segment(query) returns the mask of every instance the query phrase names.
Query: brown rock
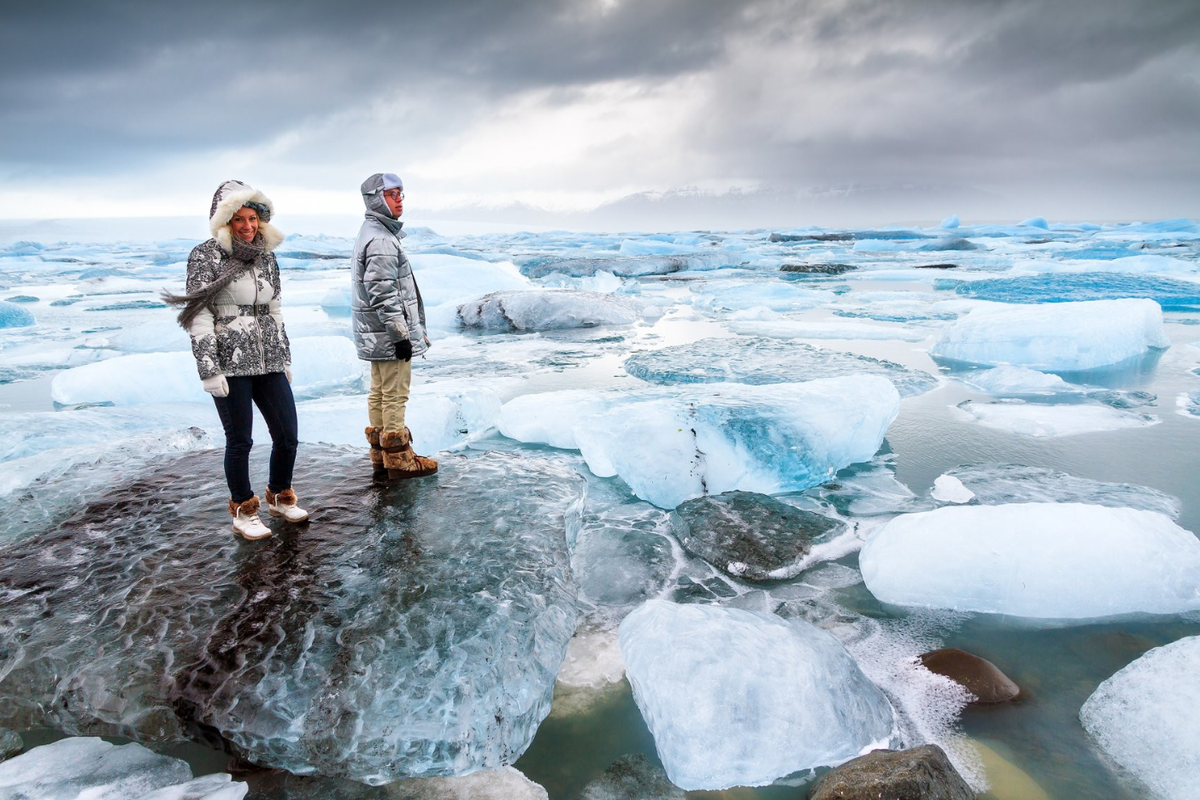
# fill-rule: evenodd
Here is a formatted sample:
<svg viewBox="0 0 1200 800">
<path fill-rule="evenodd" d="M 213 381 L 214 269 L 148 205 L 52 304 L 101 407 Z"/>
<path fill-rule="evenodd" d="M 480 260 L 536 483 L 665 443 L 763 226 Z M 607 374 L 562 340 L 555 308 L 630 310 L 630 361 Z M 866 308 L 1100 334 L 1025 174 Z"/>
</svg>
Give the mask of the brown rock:
<svg viewBox="0 0 1200 800">
<path fill-rule="evenodd" d="M 975 794 L 950 762 L 943 750 L 935 745 L 926 745 L 904 751 L 878 750 L 852 760 L 824 775 L 809 796 L 809 800 L 918 800 L 975 800 Z"/>
<path fill-rule="evenodd" d="M 930 671 L 947 677 L 963 686 L 975 696 L 977 704 L 1001 703 L 1014 699 L 1020 694 L 1020 687 L 993 664 L 985 659 L 955 648 L 944 648 L 919 656 L 923 664 Z"/>
</svg>

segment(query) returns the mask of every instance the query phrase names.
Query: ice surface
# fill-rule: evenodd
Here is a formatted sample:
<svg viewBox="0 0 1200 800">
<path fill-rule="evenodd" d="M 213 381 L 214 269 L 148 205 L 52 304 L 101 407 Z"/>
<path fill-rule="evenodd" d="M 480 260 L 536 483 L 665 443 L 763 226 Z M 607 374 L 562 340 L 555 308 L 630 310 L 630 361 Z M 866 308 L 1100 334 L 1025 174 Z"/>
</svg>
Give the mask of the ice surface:
<svg viewBox="0 0 1200 800">
<path fill-rule="evenodd" d="M 977 497 L 957 477 L 945 474 L 937 478 L 931 491 L 931 497 L 939 501 L 949 503 L 966 503 Z"/>
<path fill-rule="evenodd" d="M 672 346 L 633 355 L 626 360 L 625 368 L 628 373 L 643 380 L 664 384 L 724 382 L 752 384 L 767 384 L 802 381 L 850 375 L 878 375 L 889 379 L 904 397 L 929 391 L 938 385 L 937 377 L 890 362 L 835 350 L 819 348 L 803 343 L 763 338 L 732 337 L 707 339 L 683 345 Z"/>
<path fill-rule="evenodd" d="M 1001 464 L 959 466 L 947 472 L 946 477 L 952 477 L 974 493 L 981 504 L 991 505 L 1050 502 L 1079 503 L 1117 508 L 1127 507 L 1157 512 L 1176 520 L 1182 511 L 1179 500 L 1155 489 L 1127 484 L 1110 483 L 1076 477 L 1057 470 L 1023 465 Z"/>
<path fill-rule="evenodd" d="M 965 401 L 955 406 L 964 416 L 987 427 L 1033 437 L 1060 437 L 1149 426 L 1158 424 L 1162 421 L 1153 415 L 1131 412 L 1100 405 L 1062 404 L 1042 404 L 1019 402 L 991 403 Z"/>
<path fill-rule="evenodd" d="M 956 506 L 897 517 L 872 535 L 860 552 L 860 565 L 867 588 L 882 602 L 898 605 L 986 612 L 1037 618 L 1084 619 L 1139 612 L 1169 614 L 1200 608 L 1200 540 L 1164 515 L 1148 511 L 1070 503 L 1027 503 L 995 506 Z"/>
<path fill-rule="evenodd" d="M 0 701 L 15 725 L 127 736 L 148 743 L 169 743 L 200 735 L 257 764 L 377 783 L 408 775 L 449 775 L 502 766 L 518 758 L 549 709 L 554 680 L 575 627 L 576 611 L 566 543 L 576 535 L 584 484 L 575 471 L 549 460 L 493 452 L 471 459 L 443 457 L 437 478 L 374 486 L 362 450 L 302 446 L 295 484 L 302 497 L 321 498 L 311 525 L 277 534 L 251 546 L 230 534 L 219 452 L 199 453 L 160 463 L 52 530 L 3 547 L 0 559 L 5 622 L 0 631 Z M 265 476 L 265 457 L 252 458 L 252 471 Z"/>
<path fill-rule="evenodd" d="M 54 376 L 51 389 L 51 399 L 62 405 L 96 404 L 129 405 L 183 401 L 212 403 L 209 397 L 203 390 L 192 354 L 188 352 L 142 353 L 114 358 L 70 369 Z M 363 377 L 363 363 L 357 359 L 352 341 L 341 336 L 300 337 L 291 341 L 293 392 L 298 398 L 317 396 L 349 388 L 357 388 Z"/>
<path fill-rule="evenodd" d="M 842 645 L 828 633 L 801 621 L 788 622 L 771 614 L 701 605 L 680 605 L 653 599 L 629 615 L 620 626 L 620 645 L 635 700 L 655 740 L 655 745 L 670 781 L 683 789 L 696 790 L 763 785 L 796 771 L 841 763 L 874 746 L 883 746 L 894 730 L 892 709 L 882 692 L 865 677 Z"/>
<path fill-rule="evenodd" d="M 638 496 L 664 508 L 672 508 L 686 499 L 738 489 L 767 493 L 802 490 L 830 479 L 842 467 L 872 458 L 899 409 L 899 396 L 890 382 L 878 376 L 864 375 L 767 386 L 717 384 L 605 394 L 569 391 L 520 396 L 502 406 L 499 430 L 515 440 L 579 448 L 592 472 L 601 477 L 619 475 Z"/>
<path fill-rule="evenodd" d="M 572 556 L 572 565 L 578 586 L 581 611 L 590 624 L 604 629 L 611 628 L 645 600 L 661 596 L 683 559 L 678 545 L 671 536 L 669 521 L 665 512 L 643 503 L 620 505 L 597 514 L 586 514 Z"/>
<path fill-rule="evenodd" d="M 1187 800 L 1196 796 L 1197 778 L 1200 773 L 1200 680 L 1200 637 L 1192 636 L 1151 650 L 1101 684 L 1082 706 L 1079 717 L 1086 731 L 1113 760 L 1143 783 L 1159 800 Z"/>
<path fill-rule="evenodd" d="M 623 277 L 670 274 L 684 270 L 704 270 L 736 265 L 740 262 L 741 253 L 719 250 L 697 253 L 608 255 L 567 258 L 556 256 L 530 258 L 519 262 L 520 271 L 530 278 L 537 279 L 558 273 L 574 277 L 589 276 L 604 272 Z"/>
<path fill-rule="evenodd" d="M 191 770 L 185 761 L 155 753 L 139 744 L 114 745 L 94 737 L 65 738 L 32 749 L 0 765 L 0 800 L 241 800 L 249 789 L 245 783 L 232 783 L 229 774 L 212 775 L 193 780 Z"/>
<path fill-rule="evenodd" d="M 728 280 L 692 286 L 694 296 L 693 303 L 694 307 L 720 311 L 764 308 L 779 311 L 799 310 L 817 307 L 836 299 L 831 292 L 814 289 L 789 281 L 776 280 L 743 282 Z"/>
<path fill-rule="evenodd" d="M 1200 308 L 1200 284 L 1172 278 L 1104 272 L 1092 272 L 1079 274 L 1045 274 L 1029 276 L 1017 276 L 964 282 L 946 279 L 934 282 L 935 288 L 951 288 L 961 296 L 1010 303 L 1056 303 L 1133 298 L 1153 299 L 1165 310 L 1183 310 Z"/>
<path fill-rule="evenodd" d="M 495 292 L 458 306 L 457 313 L 461 326 L 495 332 L 514 332 L 551 330 L 567 328 L 583 328 L 607 325 L 630 325 L 640 318 L 640 304 L 633 300 L 595 292 L 564 290 L 544 290 L 540 291 Z"/>
<path fill-rule="evenodd" d="M 779 580 L 793 577 L 802 570 L 814 545 L 830 540 L 846 529 L 843 522 L 784 503 L 769 496 L 748 492 L 735 491 L 724 494 L 693 499 L 679 505 L 670 516 L 676 535 L 684 549 L 731 575 L 749 581 Z"/>
<path fill-rule="evenodd" d="M 509 262 L 496 263 L 446 255 L 412 254 L 410 258 L 423 300 L 427 308 L 445 303 L 462 302 L 488 292 L 512 290 L 523 290 L 531 288 L 531 283 Z"/>
<path fill-rule="evenodd" d="M 28 327 L 35 323 L 34 315 L 27 309 L 21 307 L 10 302 L 0 301 L 0 328 Z"/>
<path fill-rule="evenodd" d="M 1045 371 L 1080 371 L 1112 365 L 1141 355 L 1149 349 L 1169 347 L 1170 343 L 1163 333 L 1161 308 L 1153 301 L 1129 299 L 1064 303 L 1052 305 L 1021 305 L 979 308 L 945 327 L 930 351 L 932 356 L 948 360 L 976 364 L 1010 364 Z"/>
<path fill-rule="evenodd" d="M 1200 417 L 1200 392 L 1194 392 L 1188 393 L 1184 392 L 1179 394 L 1176 399 L 1176 404 L 1179 414 L 1193 418 Z"/>
<path fill-rule="evenodd" d="M 837 321 L 803 321 L 772 313 L 764 309 L 753 312 L 745 312 L 733 315 L 729 325 L 731 331 L 740 335 L 778 339 L 820 339 L 921 341 L 928 336 L 928 332 L 912 328 Z"/>
</svg>

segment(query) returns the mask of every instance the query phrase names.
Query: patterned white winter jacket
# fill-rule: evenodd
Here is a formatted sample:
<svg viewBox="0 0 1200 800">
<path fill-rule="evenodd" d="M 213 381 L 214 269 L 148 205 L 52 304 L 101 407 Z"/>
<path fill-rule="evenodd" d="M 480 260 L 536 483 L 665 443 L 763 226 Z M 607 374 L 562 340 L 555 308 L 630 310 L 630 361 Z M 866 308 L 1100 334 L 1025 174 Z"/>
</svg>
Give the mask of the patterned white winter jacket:
<svg viewBox="0 0 1200 800">
<path fill-rule="evenodd" d="M 216 295 L 213 308 L 202 309 L 191 324 L 189 331 L 200 379 L 220 374 L 227 376 L 251 376 L 284 371 L 291 363 L 290 346 L 281 315 L 281 291 L 279 267 L 275 255 L 269 251 Z M 211 282 L 232 263 L 232 257 L 223 250 L 215 238 L 193 248 L 189 257 L 187 269 L 187 291 L 192 292 Z M 279 244 L 268 239 L 268 247 Z"/>
</svg>

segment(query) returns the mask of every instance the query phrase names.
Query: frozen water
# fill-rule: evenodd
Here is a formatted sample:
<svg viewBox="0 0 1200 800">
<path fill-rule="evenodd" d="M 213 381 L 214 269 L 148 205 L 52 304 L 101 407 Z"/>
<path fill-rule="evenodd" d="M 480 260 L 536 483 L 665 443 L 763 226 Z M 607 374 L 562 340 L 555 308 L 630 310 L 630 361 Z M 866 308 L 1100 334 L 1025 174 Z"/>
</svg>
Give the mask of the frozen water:
<svg viewBox="0 0 1200 800">
<path fill-rule="evenodd" d="M 28 327 L 34 324 L 35 320 L 33 315 L 29 310 L 22 307 L 11 302 L 0 301 L 0 328 Z"/>
<path fill-rule="evenodd" d="M 584 483 L 573 470 L 547 460 L 492 452 L 473 459 L 443 458 L 437 478 L 374 487 L 363 452 L 311 446 L 301 450 L 296 487 L 305 496 L 322 498 L 312 524 L 249 546 L 229 533 L 219 453 L 198 453 L 156 466 L 51 530 L 4 547 L 0 567 L 5 617 L 0 631 L 0 700 L 15 725 L 125 736 L 149 743 L 171 743 L 199 735 L 261 765 L 378 783 L 405 776 L 463 774 L 510 763 L 522 753 L 549 709 L 554 680 L 575 627 L 575 601 L 566 545 L 577 533 Z"/>
<path fill-rule="evenodd" d="M 60 405 L 109 404 L 120 406 L 183 401 L 210 402 L 197 375 L 195 360 L 189 352 L 143 353 L 118 357 L 70 369 L 56 375 L 52 381 L 51 398 Z M 335 336 L 297 338 L 291 341 L 293 392 L 297 397 L 313 397 L 359 386 L 363 377 L 363 366 L 355 354 L 353 343 L 347 338 Z"/>
<path fill-rule="evenodd" d="M 941 228 L 950 229 L 958 228 L 961 224 L 958 215 L 951 215 L 941 221 L 940 226 Z"/>
<path fill-rule="evenodd" d="M 1009 303 L 1056 303 L 1133 298 L 1153 299 L 1165 310 L 1187 310 L 1200 308 L 1200 284 L 1173 278 L 1105 272 L 1090 272 L 1079 274 L 1046 274 L 988 279 L 965 282 L 947 279 L 936 281 L 935 288 L 948 288 L 965 297 Z"/>
<path fill-rule="evenodd" d="M 1058 376 L 1023 367 L 1009 366 L 999 366 L 992 368 L 975 371 L 960 377 L 962 381 L 972 387 L 993 395 L 1051 395 L 1074 391 L 1079 389 Z"/>
<path fill-rule="evenodd" d="M 1037 618 L 1082 619 L 1140 612 L 1166 614 L 1200 609 L 1200 540 L 1164 515 L 1148 511 L 1063 502 L 949 507 L 897 517 L 871 536 L 859 555 L 865 585 L 880 601 L 896 605 L 985 612 Z"/>
<path fill-rule="evenodd" d="M 532 289 L 532 283 L 509 262 L 496 263 L 446 255 L 421 254 L 409 256 L 426 308 L 449 303 L 460 303 L 489 292 Z"/>
<path fill-rule="evenodd" d="M 573 277 L 583 277 L 605 272 L 621 277 L 628 277 L 669 274 L 685 270 L 708 270 L 737 265 L 742 254 L 723 250 L 714 250 L 709 252 L 691 253 L 608 255 L 568 258 L 557 256 L 528 258 L 519 262 L 520 271 L 529 278 L 537 279 L 558 273 Z"/>
<path fill-rule="evenodd" d="M 1200 637 L 1193 636 L 1151 650 L 1101 684 L 1082 706 L 1079 716 L 1086 731 L 1111 758 L 1150 789 L 1153 796 L 1162 800 L 1185 800 L 1195 797 L 1200 766 L 1200 680 Z"/>
<path fill-rule="evenodd" d="M 661 596 L 679 568 L 682 558 L 670 534 L 669 521 L 665 512 L 643 503 L 620 505 L 597 514 L 586 515 L 572 557 L 572 565 L 578 586 L 581 610 L 590 624 L 604 628 L 611 628 L 633 609 L 648 599 Z"/>
<path fill-rule="evenodd" d="M 741 282 L 726 280 L 718 283 L 701 285 L 692 287 L 694 307 L 722 311 L 764 308 L 779 311 L 799 310 L 817 307 L 831 301 L 834 297 L 830 292 L 818 290 L 788 281 L 773 280 L 769 281 Z"/>
<path fill-rule="evenodd" d="M 607 325 L 629 325 L 640 319 L 640 304 L 633 300 L 594 292 L 566 290 L 541 290 L 543 291 L 495 292 L 458 306 L 458 319 L 463 327 L 480 329 L 492 332 L 519 332 L 591 327 Z"/>
<path fill-rule="evenodd" d="M 922 341 L 929 333 L 914 328 L 834 321 L 806 321 L 796 320 L 764 310 L 734 314 L 729 324 L 730 331 L 741 335 L 779 339 L 821 339 Z"/>
<path fill-rule="evenodd" d="M 1045 230 L 1049 230 L 1050 227 L 1048 221 L 1043 217 L 1032 217 L 1022 221 L 1018 225 L 1039 228 Z"/>
<path fill-rule="evenodd" d="M 974 493 L 979 503 L 987 505 L 995 505 L 1019 503 L 1079 503 L 1117 508 L 1127 507 L 1160 513 L 1174 519 L 1179 517 L 1181 509 L 1179 500 L 1154 489 L 1126 484 L 1109 483 L 1076 477 L 1060 471 L 1040 467 L 1006 464 L 961 466 L 947 472 L 945 477 L 952 477 Z"/>
<path fill-rule="evenodd" d="M 703 559 L 732 576 L 751 581 L 779 580 L 793 577 L 805 567 L 814 545 L 828 541 L 845 530 L 844 523 L 810 511 L 803 510 L 765 495 L 735 491 L 719 495 L 699 498 L 680 504 L 670 516 L 677 537 L 687 551 Z"/>
<path fill-rule="evenodd" d="M 1200 392 L 1193 392 L 1189 393 L 1180 393 L 1176 399 L 1176 404 L 1179 414 L 1190 417 L 1200 417 Z"/>
<path fill-rule="evenodd" d="M 1112 365 L 1141 355 L 1151 348 L 1165 348 L 1171 344 L 1162 331 L 1162 310 L 1153 301 L 1130 299 L 1054 304 L 979 308 L 945 327 L 930 351 L 932 356 L 948 360 L 976 364 L 1010 364 L 1045 371 L 1081 371 Z"/>
<path fill-rule="evenodd" d="M 764 785 L 795 772 L 846 761 L 873 747 L 885 746 L 894 729 L 892 709 L 884 695 L 863 674 L 842 645 L 828 633 L 798 620 L 791 623 L 771 614 L 701 605 L 680 605 L 653 599 L 628 616 L 620 626 L 620 645 L 634 697 L 655 740 L 655 745 L 670 781 L 686 790 L 713 790 L 739 785 Z"/>
<path fill-rule="evenodd" d="M 593 474 L 602 477 L 619 475 L 638 496 L 666 509 L 690 498 L 737 489 L 770 493 L 801 490 L 828 480 L 842 467 L 871 458 L 899 410 L 899 396 L 890 382 L 877 376 L 864 375 L 811 381 L 806 383 L 757 386 L 722 384 L 605 394 L 570 391 L 521 396 L 503 405 L 499 430 L 510 439 L 579 448 Z"/>
<path fill-rule="evenodd" d="M 1131 412 L 1100 405 L 1060 404 L 1051 405 L 1019 402 L 987 403 L 964 401 L 955 407 L 966 417 L 987 427 L 1033 437 L 1059 437 L 1143 427 L 1159 424 L 1161 420 L 1153 415 Z"/>
<path fill-rule="evenodd" d="M 241 800 L 249 789 L 245 783 L 232 783 L 229 774 L 217 774 L 194 779 L 187 763 L 179 759 L 157 754 L 139 744 L 114 745 L 94 737 L 65 738 L 32 749 L 0 765 L 0 800 Z"/>
<path fill-rule="evenodd" d="M 936 500 L 947 503 L 968 503 L 977 496 L 970 490 L 957 478 L 946 473 L 937 478 L 931 491 L 931 497 Z"/>
<path fill-rule="evenodd" d="M 803 343 L 763 338 L 733 337 L 704 339 L 690 344 L 672 346 L 633 355 L 626 360 L 625 369 L 630 375 L 651 382 L 665 384 L 725 382 L 751 384 L 769 384 L 801 381 L 850 375 L 878 375 L 889 379 L 904 397 L 929 391 L 939 385 L 936 377 L 891 362 L 834 350 L 820 348 Z"/>
</svg>

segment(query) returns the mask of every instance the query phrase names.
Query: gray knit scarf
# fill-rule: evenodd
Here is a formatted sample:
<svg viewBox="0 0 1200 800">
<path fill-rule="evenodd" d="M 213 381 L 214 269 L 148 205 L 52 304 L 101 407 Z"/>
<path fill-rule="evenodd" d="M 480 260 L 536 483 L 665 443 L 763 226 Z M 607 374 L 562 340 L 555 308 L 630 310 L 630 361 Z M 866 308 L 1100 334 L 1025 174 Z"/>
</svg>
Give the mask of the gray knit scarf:
<svg viewBox="0 0 1200 800">
<path fill-rule="evenodd" d="M 229 265 L 215 277 L 213 281 L 192 292 L 178 295 L 165 291 L 161 295 L 163 300 L 170 305 L 184 306 L 176 318 L 180 326 L 187 330 L 200 311 L 206 307 L 213 308 L 215 296 L 245 271 L 252 268 L 265 252 L 265 243 L 261 233 L 257 233 L 253 241 L 248 242 L 236 236 L 232 237 L 232 251 Z"/>
</svg>

